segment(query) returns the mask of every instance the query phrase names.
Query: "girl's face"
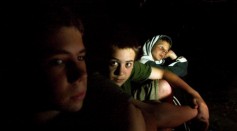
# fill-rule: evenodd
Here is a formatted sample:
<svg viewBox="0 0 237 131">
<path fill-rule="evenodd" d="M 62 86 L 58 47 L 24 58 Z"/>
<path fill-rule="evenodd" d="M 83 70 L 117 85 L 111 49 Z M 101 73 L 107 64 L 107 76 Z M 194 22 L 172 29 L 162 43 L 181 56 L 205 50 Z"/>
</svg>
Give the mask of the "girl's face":
<svg viewBox="0 0 237 131">
<path fill-rule="evenodd" d="M 121 86 L 127 81 L 131 74 L 133 68 L 135 57 L 135 52 L 134 50 L 130 48 L 120 49 L 116 47 L 114 47 L 112 56 L 109 62 L 109 78 L 113 81 L 119 86 Z"/>
<path fill-rule="evenodd" d="M 170 48 L 170 44 L 166 41 L 162 40 L 158 40 L 157 42 L 153 47 L 151 52 L 154 60 L 156 61 L 164 59 Z"/>
<path fill-rule="evenodd" d="M 81 109 L 86 94 L 87 86 L 87 73 L 85 59 L 85 48 L 82 39 L 82 34 L 76 28 L 72 27 L 63 27 L 58 30 L 58 32 L 51 36 L 45 48 L 48 52 L 43 59 L 42 68 L 43 73 L 45 78 L 43 78 L 47 83 L 48 88 L 50 92 L 50 103 L 53 104 L 56 109 L 64 110 L 69 111 L 77 111 Z"/>
</svg>

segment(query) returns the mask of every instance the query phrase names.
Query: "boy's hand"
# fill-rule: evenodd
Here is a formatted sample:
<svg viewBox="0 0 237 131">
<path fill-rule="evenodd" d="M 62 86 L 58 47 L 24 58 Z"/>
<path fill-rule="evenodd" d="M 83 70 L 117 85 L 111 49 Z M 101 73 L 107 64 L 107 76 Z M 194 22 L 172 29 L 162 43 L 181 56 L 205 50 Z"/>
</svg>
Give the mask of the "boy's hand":
<svg viewBox="0 0 237 131">
<path fill-rule="evenodd" d="M 169 50 L 165 57 L 165 58 L 169 58 L 169 57 L 173 60 L 174 60 L 178 57 L 177 56 L 174 51 L 170 50 Z"/>
<path fill-rule="evenodd" d="M 207 131 L 209 126 L 209 111 L 207 106 L 206 103 L 201 100 L 195 99 L 194 100 L 194 108 L 197 108 L 198 112 L 197 117 L 195 119 L 195 131 L 197 130 L 198 131 Z"/>
</svg>

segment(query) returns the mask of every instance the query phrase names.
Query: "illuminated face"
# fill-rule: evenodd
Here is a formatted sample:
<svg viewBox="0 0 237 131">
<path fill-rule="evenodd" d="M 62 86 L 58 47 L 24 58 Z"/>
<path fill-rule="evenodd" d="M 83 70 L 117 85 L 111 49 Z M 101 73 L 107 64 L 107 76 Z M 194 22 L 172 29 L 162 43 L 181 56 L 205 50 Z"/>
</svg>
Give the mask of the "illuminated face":
<svg viewBox="0 0 237 131">
<path fill-rule="evenodd" d="M 156 60 L 156 61 L 164 59 L 170 48 L 170 44 L 166 41 L 162 40 L 158 40 L 157 42 L 153 47 L 151 52 L 154 60 Z"/>
<path fill-rule="evenodd" d="M 110 74 L 110 79 L 115 82 L 118 86 L 121 86 L 127 81 L 131 74 L 133 67 L 135 58 L 135 54 L 134 50 L 130 48 L 120 49 L 116 47 L 114 47 L 113 50 L 114 51 L 110 60 L 109 68 Z"/>
<path fill-rule="evenodd" d="M 50 101 L 54 106 L 56 108 L 61 110 L 72 111 L 72 112 L 80 110 L 82 107 L 84 99 L 86 94 L 87 86 L 87 73 L 85 59 L 85 48 L 82 39 L 82 34 L 76 28 L 72 27 L 62 27 L 54 34 L 50 38 L 45 48 L 49 53 L 44 55 L 47 57 L 44 57 L 42 66 L 48 86 L 51 92 L 50 96 Z"/>
</svg>

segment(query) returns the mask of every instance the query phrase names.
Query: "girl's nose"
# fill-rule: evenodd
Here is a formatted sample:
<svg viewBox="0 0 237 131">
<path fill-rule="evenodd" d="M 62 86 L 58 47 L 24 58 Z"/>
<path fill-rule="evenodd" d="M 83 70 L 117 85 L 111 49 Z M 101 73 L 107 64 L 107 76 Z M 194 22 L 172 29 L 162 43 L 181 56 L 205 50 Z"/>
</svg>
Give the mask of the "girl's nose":
<svg viewBox="0 0 237 131">
<path fill-rule="evenodd" d="M 74 63 L 72 62 L 68 64 L 67 67 L 67 73 L 68 81 L 70 82 L 74 82 L 81 79 L 82 77 L 87 76 L 87 73 L 86 66 L 85 62 Z"/>
<path fill-rule="evenodd" d="M 115 75 L 123 75 L 124 73 L 123 74 L 124 70 L 124 69 L 122 65 L 119 65 L 115 71 Z"/>
</svg>

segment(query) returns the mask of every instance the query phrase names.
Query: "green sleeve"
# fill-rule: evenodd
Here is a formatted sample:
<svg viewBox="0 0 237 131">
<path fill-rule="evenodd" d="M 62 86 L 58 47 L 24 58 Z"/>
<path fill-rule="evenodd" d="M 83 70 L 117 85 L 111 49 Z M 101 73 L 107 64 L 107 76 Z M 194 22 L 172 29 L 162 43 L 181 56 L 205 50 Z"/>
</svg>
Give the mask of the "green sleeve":
<svg viewBox="0 0 237 131">
<path fill-rule="evenodd" d="M 143 64 L 137 61 L 134 63 L 134 67 L 132 71 L 130 79 L 131 81 L 136 83 L 138 82 L 140 82 L 138 83 L 143 82 L 148 79 L 151 73 L 151 66 L 146 64 Z"/>
</svg>

